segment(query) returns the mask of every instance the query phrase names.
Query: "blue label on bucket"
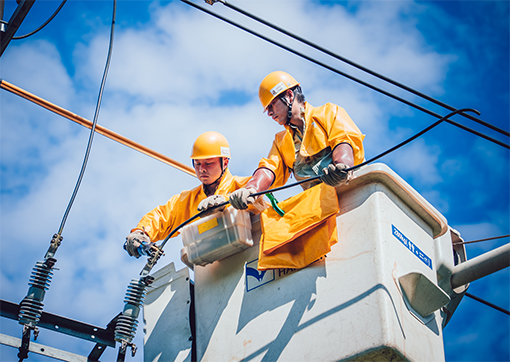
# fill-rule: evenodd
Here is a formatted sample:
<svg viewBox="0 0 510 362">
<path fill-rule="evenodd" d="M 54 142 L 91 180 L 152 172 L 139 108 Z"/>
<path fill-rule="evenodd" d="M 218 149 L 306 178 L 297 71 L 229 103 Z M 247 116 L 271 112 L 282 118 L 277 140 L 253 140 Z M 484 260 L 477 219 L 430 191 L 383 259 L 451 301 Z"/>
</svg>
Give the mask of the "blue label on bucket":
<svg viewBox="0 0 510 362">
<path fill-rule="evenodd" d="M 246 288 L 247 292 L 257 288 L 270 282 L 275 280 L 275 274 L 274 270 L 261 271 L 257 270 L 258 258 L 252 261 L 245 264 Z"/>
<path fill-rule="evenodd" d="M 426 265 L 431 269 L 432 269 L 432 262 L 430 258 L 422 251 L 411 241 L 404 235 L 393 225 L 392 226 L 392 232 L 395 237 L 410 251 L 416 256 Z"/>
</svg>

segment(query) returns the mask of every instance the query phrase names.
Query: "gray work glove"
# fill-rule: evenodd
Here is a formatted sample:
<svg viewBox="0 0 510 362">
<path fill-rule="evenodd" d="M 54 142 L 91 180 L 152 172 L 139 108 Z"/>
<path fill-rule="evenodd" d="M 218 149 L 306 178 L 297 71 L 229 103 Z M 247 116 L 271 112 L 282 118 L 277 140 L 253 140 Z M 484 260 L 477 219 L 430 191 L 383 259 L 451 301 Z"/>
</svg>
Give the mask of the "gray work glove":
<svg viewBox="0 0 510 362">
<path fill-rule="evenodd" d="M 347 183 L 349 177 L 349 173 L 344 170 L 350 167 L 342 163 L 339 163 L 335 165 L 334 164 L 330 164 L 322 170 L 323 174 L 320 177 L 321 181 L 329 185 L 335 187 Z"/>
<path fill-rule="evenodd" d="M 151 243 L 150 238 L 144 231 L 138 229 L 132 232 L 126 237 L 126 241 L 124 244 L 124 248 L 128 253 L 131 256 L 138 258 L 142 255 L 150 255 L 153 244 Z"/>
<path fill-rule="evenodd" d="M 200 202 L 198 206 L 198 211 L 201 212 L 205 210 L 212 209 L 208 212 L 206 212 L 201 216 L 207 216 L 212 214 L 213 213 L 222 211 L 225 209 L 226 205 L 225 205 L 221 207 L 212 208 L 218 205 L 227 201 L 227 197 L 220 195 L 213 195 L 209 197 L 208 197 Z"/>
<path fill-rule="evenodd" d="M 252 188 L 242 188 L 233 192 L 229 196 L 229 202 L 235 209 L 242 210 L 247 209 L 248 205 L 254 203 L 255 199 L 252 195 L 257 191 Z"/>
</svg>

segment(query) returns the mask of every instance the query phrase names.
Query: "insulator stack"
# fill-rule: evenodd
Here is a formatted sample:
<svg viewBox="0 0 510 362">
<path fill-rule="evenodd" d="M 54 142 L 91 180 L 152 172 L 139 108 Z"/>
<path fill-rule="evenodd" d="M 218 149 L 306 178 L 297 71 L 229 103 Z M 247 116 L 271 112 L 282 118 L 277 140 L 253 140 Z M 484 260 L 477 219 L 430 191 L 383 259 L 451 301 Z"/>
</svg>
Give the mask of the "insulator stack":
<svg viewBox="0 0 510 362">
<path fill-rule="evenodd" d="M 138 319 L 140 308 L 143 304 L 146 293 L 147 283 L 142 280 L 133 279 L 128 287 L 124 301 L 126 303 L 122 314 L 117 321 L 115 332 L 115 340 L 119 342 L 125 342 L 129 344 L 135 336 L 138 323 Z"/>
<path fill-rule="evenodd" d="M 56 261 L 55 259 L 50 259 L 43 262 L 37 262 L 32 272 L 29 282 L 30 287 L 26 296 L 20 304 L 19 323 L 34 329 L 39 321 L 43 310 L 43 302 L 46 290 L 48 290 L 53 273 L 53 266 Z"/>
</svg>

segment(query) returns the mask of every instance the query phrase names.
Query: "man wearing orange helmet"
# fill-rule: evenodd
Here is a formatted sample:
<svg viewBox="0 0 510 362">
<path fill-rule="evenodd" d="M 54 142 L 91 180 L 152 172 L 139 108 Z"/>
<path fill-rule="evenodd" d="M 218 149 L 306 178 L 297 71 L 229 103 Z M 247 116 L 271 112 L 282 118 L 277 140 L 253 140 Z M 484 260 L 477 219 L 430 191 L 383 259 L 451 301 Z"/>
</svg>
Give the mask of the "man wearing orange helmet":
<svg viewBox="0 0 510 362">
<path fill-rule="evenodd" d="M 277 133 L 268 157 L 261 160 L 257 169 L 245 187 L 233 192 L 229 198 L 231 205 L 237 209 L 245 209 L 249 204 L 255 202 L 252 194 L 273 187 L 283 186 L 287 181 L 291 172 L 298 181 L 319 175 L 321 181 L 331 186 L 335 187 L 347 182 L 350 176 L 346 169 L 362 162 L 364 158 L 363 140 L 364 136 L 343 108 L 331 103 L 318 107 L 314 107 L 307 103 L 298 82 L 289 74 L 281 71 L 275 71 L 266 76 L 259 87 L 259 98 L 266 113 L 276 122 L 285 127 L 284 131 Z M 305 190 L 317 183 L 302 183 Z"/>
<path fill-rule="evenodd" d="M 158 206 L 144 216 L 127 237 L 124 248 L 130 256 L 138 257 L 150 254 L 154 242 L 164 239 L 174 228 L 200 211 L 216 206 L 227 200 L 224 196 L 244 186 L 248 181 L 250 177 L 243 177 L 233 176 L 228 169 L 230 154 L 230 147 L 225 137 L 219 132 L 206 132 L 199 136 L 193 145 L 191 157 L 196 174 L 202 185 L 198 186 L 191 190 L 186 190 L 170 198 L 166 204 Z"/>
</svg>

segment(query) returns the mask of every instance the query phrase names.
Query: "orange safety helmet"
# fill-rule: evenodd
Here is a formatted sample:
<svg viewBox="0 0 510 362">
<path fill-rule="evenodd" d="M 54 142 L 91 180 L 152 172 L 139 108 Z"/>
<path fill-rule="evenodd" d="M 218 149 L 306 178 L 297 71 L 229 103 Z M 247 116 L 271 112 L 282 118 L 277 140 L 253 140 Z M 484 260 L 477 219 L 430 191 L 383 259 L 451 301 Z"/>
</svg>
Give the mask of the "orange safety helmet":
<svg viewBox="0 0 510 362">
<path fill-rule="evenodd" d="M 193 159 L 204 159 L 208 158 L 219 157 L 230 158 L 230 148 L 228 143 L 225 137 L 221 134 L 217 132 L 213 131 L 209 131 L 200 135 L 193 144 L 192 151 L 190 158 Z"/>
<path fill-rule="evenodd" d="M 263 80 L 260 85 L 259 90 L 259 98 L 262 105 L 265 111 L 270 103 L 279 95 L 285 91 L 294 87 L 299 84 L 291 75 L 285 72 L 281 71 L 276 71 L 267 75 Z"/>
</svg>

